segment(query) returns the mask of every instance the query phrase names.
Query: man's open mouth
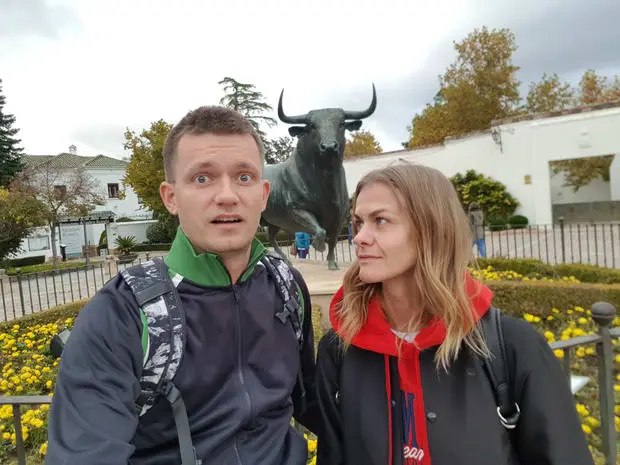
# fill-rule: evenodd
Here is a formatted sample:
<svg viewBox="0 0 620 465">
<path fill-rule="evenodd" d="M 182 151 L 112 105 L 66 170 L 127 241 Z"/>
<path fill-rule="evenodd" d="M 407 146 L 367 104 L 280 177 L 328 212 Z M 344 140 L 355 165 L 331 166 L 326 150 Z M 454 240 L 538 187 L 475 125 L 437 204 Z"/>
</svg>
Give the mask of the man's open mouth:
<svg viewBox="0 0 620 465">
<path fill-rule="evenodd" d="M 215 224 L 238 223 L 242 221 L 242 219 L 238 217 L 237 217 L 218 217 L 211 222 Z"/>
</svg>

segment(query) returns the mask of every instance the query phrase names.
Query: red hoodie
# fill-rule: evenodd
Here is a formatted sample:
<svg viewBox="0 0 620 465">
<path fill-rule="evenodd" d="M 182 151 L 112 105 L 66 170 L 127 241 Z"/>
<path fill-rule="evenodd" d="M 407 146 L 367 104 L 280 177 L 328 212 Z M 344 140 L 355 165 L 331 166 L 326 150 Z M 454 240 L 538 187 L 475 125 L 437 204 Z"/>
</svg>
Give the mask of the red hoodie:
<svg viewBox="0 0 620 465">
<path fill-rule="evenodd" d="M 419 365 L 419 352 L 441 344 L 446 335 L 445 324 L 440 320 L 434 319 L 416 335 L 414 343 L 403 341 L 398 366 L 402 399 L 404 441 L 404 465 L 430 465 L 431 461 L 428 452 L 428 442 L 425 417 L 425 411 Z M 388 398 L 388 406 L 391 402 L 391 390 L 389 372 L 389 357 L 398 355 L 397 338 L 384 316 L 376 296 L 369 304 L 367 321 L 353 339 L 353 346 L 385 355 L 386 379 L 386 390 Z M 490 289 L 467 274 L 466 290 L 471 299 L 476 320 L 481 318 L 490 307 L 493 295 Z M 334 296 L 330 308 L 330 320 L 335 331 L 339 333 L 340 325 L 335 312 L 337 303 L 342 299 L 345 290 L 341 287 Z M 390 415 L 392 409 L 388 408 Z"/>
</svg>

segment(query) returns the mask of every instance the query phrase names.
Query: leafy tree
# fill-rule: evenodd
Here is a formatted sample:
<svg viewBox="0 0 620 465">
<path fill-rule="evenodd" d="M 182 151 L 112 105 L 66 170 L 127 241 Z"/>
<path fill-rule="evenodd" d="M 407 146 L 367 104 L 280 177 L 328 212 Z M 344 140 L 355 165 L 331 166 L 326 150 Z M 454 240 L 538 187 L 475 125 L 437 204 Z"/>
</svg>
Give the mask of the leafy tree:
<svg viewBox="0 0 620 465">
<path fill-rule="evenodd" d="M 570 84 L 566 82 L 561 82 L 557 74 L 547 75 L 545 72 L 539 82 L 531 82 L 529 88 L 526 100 L 526 112 L 531 113 L 548 112 L 566 109 L 575 105 L 575 93 Z"/>
<path fill-rule="evenodd" d="M 485 215 L 487 221 L 497 219 L 505 219 L 513 215 L 515 211 L 520 204 L 507 190 L 504 184 L 475 171 L 476 170 L 468 170 L 464 175 L 459 173 L 455 175 L 450 179 L 455 189 L 464 208 L 467 210 L 471 202 L 478 202 Z"/>
<path fill-rule="evenodd" d="M 42 206 L 43 216 L 51 232 L 52 252 L 55 261 L 57 257 L 55 228 L 62 216 L 81 216 L 86 215 L 93 210 L 96 206 L 105 204 L 104 198 L 101 192 L 101 185 L 81 167 L 73 169 L 64 168 L 55 163 L 55 158 L 46 161 L 32 164 L 18 174 L 12 186 L 18 192 L 36 197 Z"/>
<path fill-rule="evenodd" d="M 547 76 L 545 73 L 539 83 L 531 83 L 528 95 L 526 108 L 528 112 L 551 111 L 562 110 L 577 105 L 588 105 L 613 101 L 620 99 L 620 77 L 616 76 L 613 80 L 599 75 L 593 70 L 586 70 L 576 90 L 567 83 L 561 83 L 557 75 Z M 572 187 L 576 191 L 598 178 L 609 181 L 609 169 L 615 155 L 602 155 L 604 156 L 555 161 L 550 164 L 554 174 L 563 172 L 565 176 L 565 185 Z"/>
<path fill-rule="evenodd" d="M 273 127 L 277 125 L 277 120 L 269 116 L 263 114 L 274 110 L 268 103 L 264 102 L 264 97 L 262 93 L 256 90 L 255 85 L 246 83 L 241 83 L 230 77 L 225 77 L 217 83 L 222 85 L 225 94 L 220 100 L 220 104 L 227 107 L 235 110 L 247 117 L 254 126 L 261 137 L 267 150 L 272 150 L 271 154 L 275 149 L 268 148 L 271 144 L 262 128 L 263 123 L 269 127 Z"/>
<path fill-rule="evenodd" d="M 166 138 L 173 126 L 161 119 L 152 123 L 149 129 L 142 130 L 139 135 L 127 128 L 125 135 L 124 149 L 131 151 L 131 157 L 127 167 L 123 182 L 131 186 L 134 191 L 142 200 L 145 206 L 149 208 L 156 215 L 160 215 L 165 219 L 170 214 L 163 204 L 159 192 L 159 186 L 165 177 L 162 153 Z"/>
<path fill-rule="evenodd" d="M 453 44 L 458 56 L 439 79 L 440 88 L 433 102 L 426 105 L 421 114 L 416 115 L 408 128 L 410 132 L 409 148 L 442 142 L 447 136 L 456 136 L 489 128 L 492 121 L 506 117 L 517 111 L 520 100 L 519 83 L 515 75 L 520 68 L 512 64 L 512 55 L 517 48 L 514 35 L 509 29 L 490 30 L 485 27 L 476 29 L 460 42 Z"/>
<path fill-rule="evenodd" d="M 6 99 L 2 92 L 2 81 L 0 78 L 0 186 L 8 186 L 10 182 L 18 172 L 22 171 L 24 167 L 22 156 L 23 148 L 19 147 L 21 140 L 16 138 L 19 129 L 13 127 L 16 120 L 13 115 L 5 113 L 4 108 Z"/>
<path fill-rule="evenodd" d="M 366 155 L 373 155 L 383 153 L 381 146 L 373 134 L 367 130 L 361 130 L 352 133 L 350 138 L 347 138 L 344 153 L 344 159 L 350 159 L 357 158 Z"/>
<path fill-rule="evenodd" d="M 616 76 L 611 80 L 605 76 L 599 76 L 595 71 L 590 69 L 585 72 L 579 84 L 580 102 L 583 105 L 587 105 L 615 101 L 620 99 L 620 76 Z"/>
<path fill-rule="evenodd" d="M 43 205 L 31 193 L 25 192 L 21 192 L 0 187 L 0 263 L 4 260 L 19 251 L 22 240 L 28 237 L 31 227 L 41 226 L 45 224 L 44 211 Z"/>
<path fill-rule="evenodd" d="M 266 147 L 265 160 L 267 164 L 276 164 L 284 161 L 291 156 L 295 149 L 295 142 L 291 137 L 285 136 L 271 140 Z"/>
</svg>

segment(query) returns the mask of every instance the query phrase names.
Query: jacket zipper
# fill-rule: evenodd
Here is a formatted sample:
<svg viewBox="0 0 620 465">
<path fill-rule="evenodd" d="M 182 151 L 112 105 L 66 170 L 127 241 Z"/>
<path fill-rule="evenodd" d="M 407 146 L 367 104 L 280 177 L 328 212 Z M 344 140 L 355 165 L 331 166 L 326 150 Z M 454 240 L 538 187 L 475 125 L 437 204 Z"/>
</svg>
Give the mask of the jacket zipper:
<svg viewBox="0 0 620 465">
<path fill-rule="evenodd" d="M 239 379 L 243 392 L 247 409 L 247 413 L 243 416 L 246 418 L 251 415 L 252 409 L 251 399 L 247 387 L 243 370 L 242 347 L 242 330 L 240 313 L 239 302 L 239 295 L 237 286 L 233 284 L 233 291 L 235 302 L 235 315 L 238 332 L 238 342 L 237 346 L 238 354 L 238 367 L 237 371 Z M 234 448 L 237 459 L 239 464 L 243 464 L 238 447 L 238 437 L 235 437 Z"/>
</svg>

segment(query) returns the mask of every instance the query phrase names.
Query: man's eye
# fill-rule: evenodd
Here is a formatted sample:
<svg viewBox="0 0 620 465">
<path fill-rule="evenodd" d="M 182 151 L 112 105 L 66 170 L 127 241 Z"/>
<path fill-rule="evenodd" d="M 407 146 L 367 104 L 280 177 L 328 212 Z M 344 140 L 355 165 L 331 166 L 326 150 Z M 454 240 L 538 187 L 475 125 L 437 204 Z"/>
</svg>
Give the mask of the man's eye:
<svg viewBox="0 0 620 465">
<path fill-rule="evenodd" d="M 249 182 L 251 180 L 251 176 L 248 174 L 241 174 L 239 178 L 241 182 Z"/>
<path fill-rule="evenodd" d="M 196 177 L 197 182 L 202 184 L 203 183 L 207 182 L 207 177 L 203 175 L 200 175 Z"/>
</svg>

